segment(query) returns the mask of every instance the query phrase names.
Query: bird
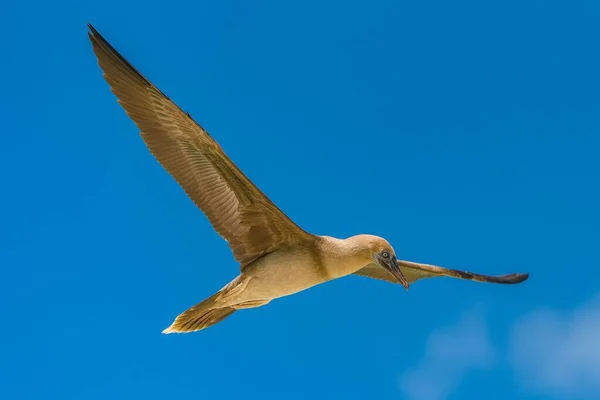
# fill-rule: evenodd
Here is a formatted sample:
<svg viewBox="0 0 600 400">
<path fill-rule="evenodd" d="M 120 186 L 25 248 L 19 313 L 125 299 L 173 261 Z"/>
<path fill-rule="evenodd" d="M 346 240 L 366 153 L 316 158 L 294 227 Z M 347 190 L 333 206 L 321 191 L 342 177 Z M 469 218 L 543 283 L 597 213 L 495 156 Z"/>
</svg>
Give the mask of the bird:
<svg viewBox="0 0 600 400">
<path fill-rule="evenodd" d="M 505 284 L 521 283 L 529 277 L 528 273 L 516 273 L 498 276 L 489 276 L 397 259 L 394 249 L 386 239 L 371 234 L 359 234 L 344 239 L 307 233 L 287 216 L 235 165 L 209 133 L 127 61 L 89 22 L 88 35 L 104 78 L 127 115 L 133 120 L 150 152 L 183 189 L 188 196 L 206 216 L 214 229 L 228 244 L 240 268 L 240 273 L 216 293 L 179 314 L 163 333 L 186 333 L 202 330 L 218 323 L 239 310 L 264 306 L 275 299 L 294 294 L 320 284 L 350 275 L 357 275 L 400 284 L 408 290 L 410 284 L 420 279 L 444 276 L 475 281 Z"/>
</svg>

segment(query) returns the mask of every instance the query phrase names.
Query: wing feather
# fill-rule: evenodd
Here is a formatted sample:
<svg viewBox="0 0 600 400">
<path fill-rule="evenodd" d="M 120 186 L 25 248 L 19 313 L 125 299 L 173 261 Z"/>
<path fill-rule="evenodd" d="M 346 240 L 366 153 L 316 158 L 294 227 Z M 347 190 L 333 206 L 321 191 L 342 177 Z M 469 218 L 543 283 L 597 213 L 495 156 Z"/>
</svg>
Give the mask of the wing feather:
<svg viewBox="0 0 600 400">
<path fill-rule="evenodd" d="M 420 279 L 436 277 L 449 277 L 473 281 L 503 284 L 515 284 L 525 281 L 529 275 L 521 273 L 517 273 L 495 276 L 483 275 L 470 272 L 451 269 L 431 265 L 402 260 L 398 260 L 398 265 L 410 284 Z M 373 263 L 364 267 L 354 274 L 358 275 L 386 281 L 393 283 L 399 283 L 395 277 L 385 269 L 377 264 Z"/>
<path fill-rule="evenodd" d="M 315 238 L 300 228 L 292 221 L 246 177 L 226 155 L 216 141 L 198 124 L 120 55 L 89 23 L 89 37 L 105 79 L 121 105 L 140 130 L 143 139 L 150 151 L 164 168 L 170 173 L 196 205 L 205 213 L 215 230 L 227 241 L 242 269 L 261 256 L 277 249 Z"/>
</svg>

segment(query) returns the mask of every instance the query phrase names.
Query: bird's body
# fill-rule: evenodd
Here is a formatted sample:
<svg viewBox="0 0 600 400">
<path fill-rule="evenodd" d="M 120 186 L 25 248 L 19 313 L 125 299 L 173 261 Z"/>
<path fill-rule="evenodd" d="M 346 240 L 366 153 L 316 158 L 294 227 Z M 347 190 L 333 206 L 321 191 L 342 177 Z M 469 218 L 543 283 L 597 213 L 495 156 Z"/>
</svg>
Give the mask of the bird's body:
<svg viewBox="0 0 600 400">
<path fill-rule="evenodd" d="M 358 235 L 345 239 L 314 235 L 304 231 L 293 222 L 250 181 L 226 155 L 218 144 L 209 134 L 121 56 L 90 24 L 89 36 L 106 80 L 123 108 L 140 129 L 142 138 L 151 152 L 205 214 L 215 229 L 229 244 L 235 258 L 240 264 L 240 274 L 218 292 L 179 315 L 165 333 L 197 331 L 217 323 L 237 310 L 262 306 L 277 298 L 290 295 L 328 281 L 352 274 L 360 275 L 402 284 L 408 289 L 409 283 L 424 278 L 442 276 L 496 283 L 517 283 L 527 279 L 527 274 L 515 274 L 493 277 L 401 260 L 397 260 L 393 248 L 385 239 L 371 235 Z"/>
<path fill-rule="evenodd" d="M 363 251 L 364 245 L 370 243 L 376 247 L 378 242 L 386 248 L 392 248 L 383 239 L 368 235 L 359 235 L 346 239 L 341 239 L 325 236 L 314 236 L 312 240 L 284 250 L 276 251 L 258 259 L 245 267 L 239 275 L 224 287 L 215 295 L 184 312 L 175 321 L 173 325 L 163 332 L 168 333 L 179 327 L 187 327 L 197 321 L 199 316 L 216 309 L 229 308 L 233 311 L 241 309 L 258 307 L 267 304 L 274 299 L 294 294 L 316 285 L 352 274 L 372 262 L 367 252 Z"/>
</svg>

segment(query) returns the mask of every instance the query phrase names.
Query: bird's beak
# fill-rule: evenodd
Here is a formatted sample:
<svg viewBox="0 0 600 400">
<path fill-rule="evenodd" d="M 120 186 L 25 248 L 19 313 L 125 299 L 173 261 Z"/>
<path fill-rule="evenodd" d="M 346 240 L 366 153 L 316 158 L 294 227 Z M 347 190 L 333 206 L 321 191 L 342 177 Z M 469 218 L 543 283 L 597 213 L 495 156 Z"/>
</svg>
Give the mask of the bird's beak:
<svg viewBox="0 0 600 400">
<path fill-rule="evenodd" d="M 384 268 L 390 272 L 393 276 L 397 278 L 400 283 L 408 290 L 409 288 L 409 283 L 400 269 L 398 265 L 397 260 L 395 256 L 394 256 L 387 260 L 377 257 L 377 263 Z"/>
</svg>

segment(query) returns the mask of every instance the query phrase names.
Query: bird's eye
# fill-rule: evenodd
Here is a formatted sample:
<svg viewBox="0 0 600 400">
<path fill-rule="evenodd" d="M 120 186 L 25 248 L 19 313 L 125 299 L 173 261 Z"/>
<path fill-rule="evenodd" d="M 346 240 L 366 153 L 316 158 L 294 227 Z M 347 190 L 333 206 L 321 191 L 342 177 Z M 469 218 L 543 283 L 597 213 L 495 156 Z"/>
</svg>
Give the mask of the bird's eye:
<svg viewBox="0 0 600 400">
<path fill-rule="evenodd" d="M 381 254 L 382 257 L 386 259 L 389 258 L 389 253 L 387 251 L 383 251 Z"/>
</svg>

